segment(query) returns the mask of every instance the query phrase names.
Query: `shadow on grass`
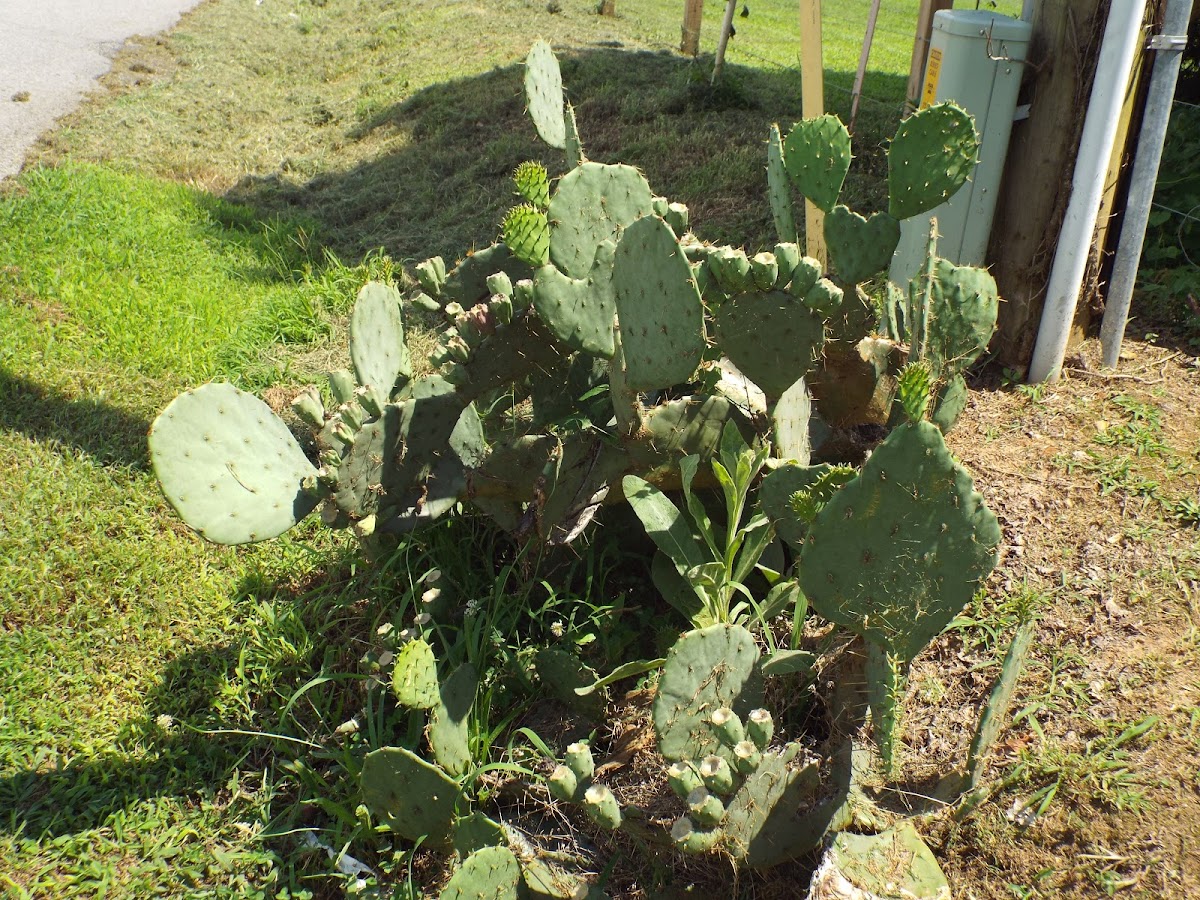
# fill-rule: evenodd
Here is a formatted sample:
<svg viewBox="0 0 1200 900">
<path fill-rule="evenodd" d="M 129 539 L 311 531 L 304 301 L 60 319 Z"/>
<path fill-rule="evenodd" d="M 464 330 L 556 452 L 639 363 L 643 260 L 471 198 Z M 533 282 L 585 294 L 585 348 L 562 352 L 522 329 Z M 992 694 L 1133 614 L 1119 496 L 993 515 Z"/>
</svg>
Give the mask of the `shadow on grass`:
<svg viewBox="0 0 1200 900">
<path fill-rule="evenodd" d="M 346 134 L 348 144 L 369 138 L 388 150 L 340 172 L 335 158 L 327 171 L 300 185 L 276 176 L 246 179 L 227 197 L 255 208 L 262 217 L 299 214 L 319 224 L 318 237 L 346 259 L 381 246 L 401 262 L 440 254 L 449 261 L 494 240 L 504 211 L 516 202 L 509 175 L 522 160 L 541 159 L 554 176 L 564 171 L 564 155 L 541 144 L 523 107 L 523 66 L 510 65 L 482 75 L 433 85 L 355 125 Z M 792 123 L 801 113 L 798 71 L 727 66 L 724 85 L 716 92 L 707 87 L 708 65 L 670 54 L 600 48 L 564 55 L 561 63 L 568 99 L 574 104 L 586 153 L 596 161 L 628 163 L 643 170 L 654 190 L 689 206 L 693 228 L 701 238 L 758 248 L 775 243 L 765 184 L 765 143 L 769 122 Z M 864 104 L 855 141 L 856 163 L 844 191 L 850 205 L 869 212 L 885 202 L 886 163 L 880 146 L 897 124 L 905 85 L 899 76 L 871 75 L 868 95 L 897 98 L 894 109 L 885 103 Z M 847 97 L 831 92 L 831 110 L 846 116 Z"/>
<path fill-rule="evenodd" d="M 97 398 L 72 398 L 53 389 L 45 387 L 0 367 L 0 428 L 15 431 L 33 440 L 56 443 L 88 454 L 100 466 L 126 466 L 141 469 L 148 467 L 146 436 L 149 425 L 147 421 L 131 415 Z"/>
</svg>

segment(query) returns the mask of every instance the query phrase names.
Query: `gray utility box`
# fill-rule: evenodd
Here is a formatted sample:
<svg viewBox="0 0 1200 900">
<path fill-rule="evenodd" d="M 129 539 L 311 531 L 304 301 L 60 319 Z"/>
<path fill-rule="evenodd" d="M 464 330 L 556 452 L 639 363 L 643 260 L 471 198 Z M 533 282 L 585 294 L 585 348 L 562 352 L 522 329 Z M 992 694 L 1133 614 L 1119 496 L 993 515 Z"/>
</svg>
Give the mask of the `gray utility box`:
<svg viewBox="0 0 1200 900">
<path fill-rule="evenodd" d="M 980 160 L 972 179 L 945 203 L 929 213 L 902 221 L 901 239 L 891 264 L 890 281 L 903 287 L 918 272 L 926 251 L 930 217 L 938 221 L 938 256 L 960 265 L 982 265 L 986 251 L 1014 116 L 1023 67 L 1032 28 L 1030 23 L 986 11 L 951 9 L 935 13 L 921 102 L 922 107 L 943 101 L 953 101 L 972 115 L 981 138 Z"/>
</svg>

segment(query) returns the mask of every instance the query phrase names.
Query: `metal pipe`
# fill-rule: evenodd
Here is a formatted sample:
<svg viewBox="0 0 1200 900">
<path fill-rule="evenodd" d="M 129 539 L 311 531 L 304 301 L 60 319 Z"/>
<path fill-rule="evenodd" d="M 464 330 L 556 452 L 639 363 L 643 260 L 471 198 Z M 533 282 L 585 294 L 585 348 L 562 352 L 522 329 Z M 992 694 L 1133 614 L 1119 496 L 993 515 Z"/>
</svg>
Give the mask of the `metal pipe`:
<svg viewBox="0 0 1200 900">
<path fill-rule="evenodd" d="M 1130 184 L 1127 203 L 1100 333 L 1103 352 L 1103 364 L 1108 367 L 1116 367 L 1126 328 L 1138 266 L 1142 253 L 1148 220 L 1187 35 L 1193 0 L 1167 0 L 1159 46 L 1151 45 L 1156 52 Z"/>
<path fill-rule="evenodd" d="M 1092 244 L 1107 170 L 1120 120 L 1120 115 L 1136 52 L 1142 42 L 1145 0 L 1112 0 L 1072 179 L 1072 188 L 1052 267 L 1036 343 L 1028 375 L 1028 382 L 1056 381 L 1059 377 Z"/>
</svg>

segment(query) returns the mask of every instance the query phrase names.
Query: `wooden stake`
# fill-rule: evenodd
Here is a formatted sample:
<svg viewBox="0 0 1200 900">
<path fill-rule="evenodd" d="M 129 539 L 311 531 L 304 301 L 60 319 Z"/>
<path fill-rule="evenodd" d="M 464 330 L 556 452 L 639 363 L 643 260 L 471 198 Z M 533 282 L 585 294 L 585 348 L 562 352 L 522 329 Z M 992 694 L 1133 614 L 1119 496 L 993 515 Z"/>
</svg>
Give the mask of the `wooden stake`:
<svg viewBox="0 0 1200 900">
<path fill-rule="evenodd" d="M 682 37 L 680 49 L 682 54 L 696 57 L 699 52 L 699 44 L 704 4 L 704 0 L 685 0 L 684 15 L 682 30 Z"/>
<path fill-rule="evenodd" d="M 871 8 L 869 12 L 864 40 L 852 92 L 852 105 L 848 129 L 853 133 L 866 70 L 873 41 L 873 37 L 880 7 L 882 0 L 873 0 Z"/>
<path fill-rule="evenodd" d="M 822 18 L 821 11 L 821 0 L 800 0 L 802 114 L 804 118 L 818 117 L 824 114 Z M 805 204 L 805 234 L 807 255 L 817 259 L 824 265 L 826 261 L 826 253 L 823 231 L 824 212 L 806 199 Z"/>
<path fill-rule="evenodd" d="M 925 65 L 932 32 L 934 13 L 940 10 L 953 8 L 953 0 L 921 0 L 915 33 L 913 49 L 910 66 L 910 73 L 906 93 L 906 115 L 919 108 L 925 73 Z"/>
<path fill-rule="evenodd" d="M 737 0 L 728 0 L 719 37 L 711 80 L 711 84 L 715 85 L 718 81 L 724 65 L 724 59 L 728 42 L 732 28 L 732 19 L 736 6 Z"/>
</svg>

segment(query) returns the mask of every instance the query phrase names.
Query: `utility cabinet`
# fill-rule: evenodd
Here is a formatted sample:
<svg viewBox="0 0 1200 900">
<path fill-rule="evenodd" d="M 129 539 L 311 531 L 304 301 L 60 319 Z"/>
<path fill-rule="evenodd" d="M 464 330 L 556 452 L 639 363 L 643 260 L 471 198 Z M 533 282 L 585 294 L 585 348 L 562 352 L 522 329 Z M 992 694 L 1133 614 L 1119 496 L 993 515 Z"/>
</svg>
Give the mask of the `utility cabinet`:
<svg viewBox="0 0 1200 900">
<path fill-rule="evenodd" d="M 985 11 L 950 9 L 935 13 L 920 106 L 952 100 L 972 115 L 981 138 L 979 161 L 973 176 L 953 197 L 927 214 L 902 221 L 901 240 L 891 263 L 890 280 L 904 287 L 919 270 L 926 251 L 930 218 L 938 218 L 938 255 L 959 265 L 983 265 L 1016 108 L 1023 67 L 1032 30 L 1031 23 Z"/>
</svg>

